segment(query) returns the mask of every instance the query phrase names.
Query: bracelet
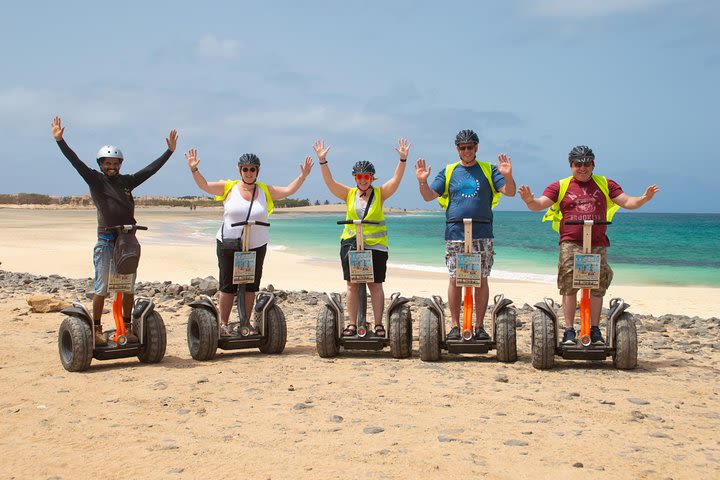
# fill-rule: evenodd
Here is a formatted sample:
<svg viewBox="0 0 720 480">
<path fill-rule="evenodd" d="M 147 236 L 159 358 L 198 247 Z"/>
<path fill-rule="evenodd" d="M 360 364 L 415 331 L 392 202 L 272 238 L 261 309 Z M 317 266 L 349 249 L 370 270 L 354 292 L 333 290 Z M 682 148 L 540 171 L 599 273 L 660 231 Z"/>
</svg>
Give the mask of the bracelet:
<svg viewBox="0 0 720 480">
<path fill-rule="evenodd" d="M 419 185 L 421 185 L 419 186 L 426 185 L 428 184 L 425 182 L 419 182 Z"/>
<path fill-rule="evenodd" d="M 198 172 L 198 168 L 193 168 L 195 169 L 191 169 L 191 173 L 193 173 Z"/>
<path fill-rule="evenodd" d="M 319 164 L 322 165 L 326 165 L 328 162 L 327 161 L 323 162 L 319 161 Z"/>
<path fill-rule="evenodd" d="M 405 163 L 407 160 L 407 158 L 404 159 L 400 158 L 400 162 Z"/>
</svg>

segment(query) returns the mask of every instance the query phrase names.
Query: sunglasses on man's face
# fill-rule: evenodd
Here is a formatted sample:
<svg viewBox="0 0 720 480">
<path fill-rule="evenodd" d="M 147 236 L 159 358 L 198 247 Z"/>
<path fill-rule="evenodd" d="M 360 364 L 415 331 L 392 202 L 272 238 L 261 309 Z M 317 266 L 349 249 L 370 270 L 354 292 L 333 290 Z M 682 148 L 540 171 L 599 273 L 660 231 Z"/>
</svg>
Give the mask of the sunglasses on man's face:
<svg viewBox="0 0 720 480">
<path fill-rule="evenodd" d="M 256 171 L 256 167 L 242 167 L 241 171 L 244 173 L 250 172 L 251 173 L 255 173 Z"/>
<path fill-rule="evenodd" d="M 460 151 L 472 151 L 475 147 L 475 145 L 458 145 L 457 148 Z"/>
<path fill-rule="evenodd" d="M 372 179 L 372 176 L 369 174 L 355 174 L 355 178 L 357 182 L 364 180 L 364 181 L 368 181 Z"/>
</svg>

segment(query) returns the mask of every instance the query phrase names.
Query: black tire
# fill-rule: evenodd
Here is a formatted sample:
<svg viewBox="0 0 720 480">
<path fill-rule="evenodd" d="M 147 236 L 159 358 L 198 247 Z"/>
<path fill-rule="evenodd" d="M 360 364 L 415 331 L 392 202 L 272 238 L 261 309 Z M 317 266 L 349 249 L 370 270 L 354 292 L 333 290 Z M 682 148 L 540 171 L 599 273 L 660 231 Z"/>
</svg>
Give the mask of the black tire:
<svg viewBox="0 0 720 480">
<path fill-rule="evenodd" d="M 554 361 L 556 342 L 556 334 L 557 328 L 553 320 L 548 313 L 541 310 L 536 310 L 533 320 L 532 329 L 532 351 L 531 358 L 533 367 L 540 370 L 551 369 L 554 365 Z"/>
<path fill-rule="evenodd" d="M 419 335 L 419 349 L 421 361 L 437 361 L 440 357 L 440 346 L 441 336 L 440 319 L 436 312 L 430 308 L 425 308 L 421 314 L 419 325 L 420 330 Z"/>
<path fill-rule="evenodd" d="M 394 309 L 389 320 L 389 336 L 391 352 L 394 358 L 409 358 L 412 353 L 412 319 L 410 309 L 408 305 L 404 304 L 398 308 Z"/>
<path fill-rule="evenodd" d="M 509 363 L 517 361 L 516 330 L 516 313 L 514 309 L 506 307 L 500 311 L 495 320 L 495 336 L 497 359 L 501 362 Z"/>
<path fill-rule="evenodd" d="M 144 326 L 144 341 L 139 350 L 137 356 L 141 363 L 159 363 L 165 355 L 167 343 L 167 336 L 164 322 L 160 314 L 156 311 L 152 311 L 146 318 Z M 139 333 L 139 329 L 135 329 L 135 334 Z"/>
<path fill-rule="evenodd" d="M 87 370 L 93 357 L 93 332 L 88 322 L 78 317 L 68 317 L 64 319 L 59 328 L 58 335 L 58 346 L 60 359 L 63 366 L 67 371 L 76 372 Z"/>
<path fill-rule="evenodd" d="M 203 361 L 213 359 L 217 351 L 218 339 L 218 322 L 213 312 L 203 307 L 195 307 L 192 310 L 187 322 L 187 340 L 190 353 L 193 359 Z"/>
<path fill-rule="evenodd" d="M 286 346 L 287 332 L 286 320 L 283 311 L 276 305 L 273 306 L 267 310 L 267 332 L 264 332 L 266 341 L 259 348 L 260 352 L 267 354 L 281 354 Z"/>
<path fill-rule="evenodd" d="M 319 356 L 323 358 L 329 358 L 337 356 L 339 353 L 338 328 L 338 322 L 337 315 L 333 309 L 326 305 L 319 315 L 316 324 L 316 347 Z"/>
<path fill-rule="evenodd" d="M 613 364 L 617 369 L 626 370 L 630 370 L 637 367 L 637 336 L 636 325 L 633 316 L 628 312 L 624 312 L 618 318 L 615 324 L 615 351 L 613 354 Z"/>
</svg>

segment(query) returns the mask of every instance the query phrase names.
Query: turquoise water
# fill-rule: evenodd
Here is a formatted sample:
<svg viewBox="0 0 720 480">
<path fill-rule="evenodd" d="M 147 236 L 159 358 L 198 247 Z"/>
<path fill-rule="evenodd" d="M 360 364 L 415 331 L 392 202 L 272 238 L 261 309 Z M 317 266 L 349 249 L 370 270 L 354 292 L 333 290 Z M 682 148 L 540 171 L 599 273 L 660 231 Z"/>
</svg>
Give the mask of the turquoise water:
<svg viewBox="0 0 720 480">
<path fill-rule="evenodd" d="M 607 228 L 611 244 L 609 251 L 609 261 L 615 272 L 615 284 L 701 286 L 720 287 L 720 214 L 649 214 L 621 212 L 615 216 L 613 224 Z M 557 235 L 548 224 L 540 222 L 541 214 L 530 212 L 495 212 L 494 228 L 496 253 L 492 276 L 501 278 L 524 279 L 554 282 L 558 252 Z M 387 215 L 387 221 L 390 238 L 390 264 L 418 270 L 444 271 L 444 214 L 440 212 L 400 215 Z M 341 227 L 334 222 L 342 219 L 339 215 L 278 214 L 271 217 L 270 244 L 273 248 L 320 258 L 337 259 Z M 214 236 L 220 224 L 219 218 L 217 222 L 198 222 L 195 226 L 200 235 Z"/>
</svg>

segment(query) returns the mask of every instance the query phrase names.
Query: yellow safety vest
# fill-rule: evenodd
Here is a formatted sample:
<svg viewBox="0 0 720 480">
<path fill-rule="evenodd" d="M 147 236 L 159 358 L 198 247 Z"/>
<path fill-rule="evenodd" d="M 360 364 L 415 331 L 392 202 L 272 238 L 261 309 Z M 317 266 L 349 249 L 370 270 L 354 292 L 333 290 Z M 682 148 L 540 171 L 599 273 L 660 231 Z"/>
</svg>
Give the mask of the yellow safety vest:
<svg viewBox="0 0 720 480">
<path fill-rule="evenodd" d="M 241 180 L 219 180 L 225 182 L 224 187 L 224 191 L 222 195 L 215 196 L 215 201 L 224 201 L 227 197 L 230 191 Z M 267 206 L 268 211 L 268 215 L 272 214 L 274 207 L 274 203 L 266 184 L 260 182 L 256 182 L 256 185 L 259 186 L 265 195 Z"/>
<path fill-rule="evenodd" d="M 542 220 L 543 222 L 548 221 L 552 221 L 552 228 L 559 233 L 559 229 L 563 216 L 559 206 L 566 193 L 573 176 L 559 180 L 560 187 L 558 199 L 546 212 Z M 615 213 L 620 207 L 611 200 L 609 196 L 609 190 L 607 178 L 593 174 L 592 179 L 597 185 L 606 197 L 606 221 L 611 221 Z"/>
<path fill-rule="evenodd" d="M 364 243 L 368 245 L 383 244 L 386 248 L 388 245 L 388 239 L 381 197 L 380 188 L 373 187 L 374 193 L 374 198 L 369 210 L 364 220 L 380 222 L 378 225 L 370 224 L 363 224 L 363 233 Z M 346 200 L 347 207 L 346 214 L 346 220 L 356 220 L 360 219 L 357 214 L 356 203 L 356 193 L 359 188 L 350 188 Z M 354 224 L 346 224 L 341 236 L 341 240 L 344 240 L 355 237 L 356 231 Z"/>
<path fill-rule="evenodd" d="M 489 183 L 492 195 L 492 199 L 491 208 L 495 208 L 497 205 L 502 194 L 496 191 L 492 179 L 492 165 L 488 162 L 481 162 L 476 160 L 488 182 Z M 448 208 L 450 200 L 449 193 L 449 188 L 450 180 L 453 170 L 462 162 L 457 162 L 446 166 L 445 175 L 445 184 L 444 193 L 438 197 L 438 202 L 444 211 Z"/>
</svg>

